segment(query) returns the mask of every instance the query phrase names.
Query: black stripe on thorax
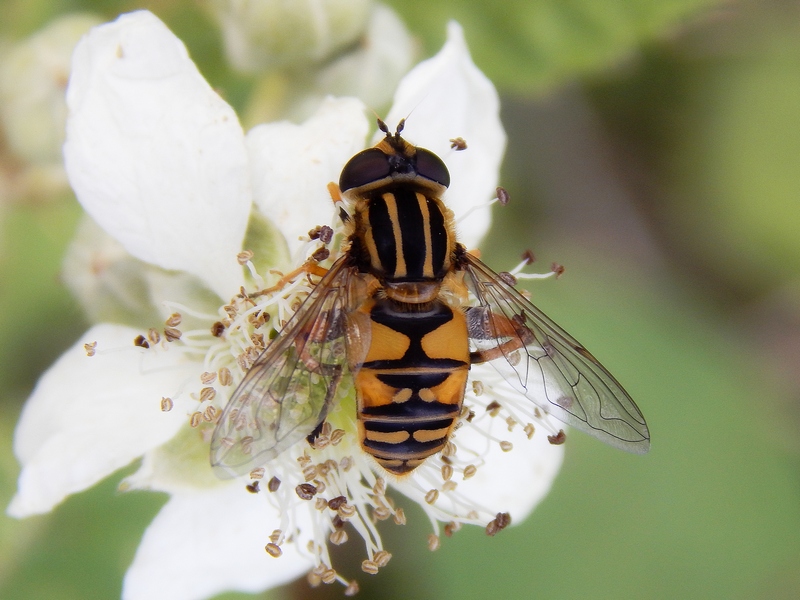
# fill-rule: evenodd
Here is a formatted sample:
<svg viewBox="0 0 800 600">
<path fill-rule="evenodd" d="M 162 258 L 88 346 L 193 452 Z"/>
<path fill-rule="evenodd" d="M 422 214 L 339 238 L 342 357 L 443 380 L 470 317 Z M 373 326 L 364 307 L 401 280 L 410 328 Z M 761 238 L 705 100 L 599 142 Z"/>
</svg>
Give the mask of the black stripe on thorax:
<svg viewBox="0 0 800 600">
<path fill-rule="evenodd" d="M 411 280 L 419 280 L 423 278 L 423 267 L 428 250 L 426 243 L 425 228 L 430 225 L 423 217 L 415 191 L 408 189 L 399 188 L 393 193 L 398 209 L 398 213 L 402 242 L 402 250 L 406 265 L 407 272 L 405 278 Z"/>
<path fill-rule="evenodd" d="M 394 281 L 414 281 L 438 279 L 445 275 L 444 261 L 447 257 L 448 236 L 444 217 L 439 206 L 434 200 L 410 186 L 396 186 L 388 189 L 376 190 L 369 200 L 369 222 L 372 236 L 383 272 L 387 279 Z M 405 272 L 398 272 L 399 255 L 404 259 Z M 426 215 L 422 210 L 418 193 L 424 202 Z M 397 223 L 393 222 L 391 214 L 396 209 Z M 426 273 L 426 258 L 429 265 Z"/>
<path fill-rule="evenodd" d="M 397 245 L 393 229 L 393 224 L 389 212 L 386 200 L 380 195 L 375 194 L 370 200 L 368 216 L 371 233 L 378 255 L 380 265 L 385 273 L 390 274 L 395 273 L 397 266 Z"/>
</svg>

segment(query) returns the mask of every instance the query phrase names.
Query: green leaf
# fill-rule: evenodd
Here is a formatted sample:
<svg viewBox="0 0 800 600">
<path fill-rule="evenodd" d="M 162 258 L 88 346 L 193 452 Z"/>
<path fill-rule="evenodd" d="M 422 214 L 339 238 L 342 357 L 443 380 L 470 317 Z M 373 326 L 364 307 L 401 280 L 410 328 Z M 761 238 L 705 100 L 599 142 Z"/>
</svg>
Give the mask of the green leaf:
<svg viewBox="0 0 800 600">
<path fill-rule="evenodd" d="M 708 7 L 716 4 L 718 0 L 511 0 L 504 2 L 485 2 L 477 0 L 444 0 L 434 3 L 424 0 L 392 0 L 391 4 L 404 18 L 410 29 L 423 37 L 426 54 L 430 55 L 438 49 L 444 40 L 444 25 L 450 18 L 462 23 L 475 62 L 500 89 L 521 92 L 543 92 L 573 78 L 593 73 L 618 63 L 639 46 L 669 33 Z"/>
</svg>

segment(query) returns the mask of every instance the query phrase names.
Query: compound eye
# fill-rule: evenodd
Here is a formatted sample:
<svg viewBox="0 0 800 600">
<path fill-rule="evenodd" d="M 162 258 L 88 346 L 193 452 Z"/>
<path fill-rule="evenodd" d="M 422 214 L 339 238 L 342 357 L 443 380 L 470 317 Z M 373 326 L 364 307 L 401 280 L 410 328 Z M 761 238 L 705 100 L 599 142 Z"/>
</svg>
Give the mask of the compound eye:
<svg viewBox="0 0 800 600">
<path fill-rule="evenodd" d="M 385 178 L 390 175 L 391 168 L 386 154 L 377 148 L 370 148 L 359 153 L 352 157 L 344 167 L 340 176 L 339 185 L 340 190 L 344 192 L 350 189 L 360 187 Z"/>
<path fill-rule="evenodd" d="M 450 180 L 449 172 L 443 161 L 434 153 L 423 148 L 416 148 L 416 170 L 418 175 L 449 188 Z"/>
</svg>

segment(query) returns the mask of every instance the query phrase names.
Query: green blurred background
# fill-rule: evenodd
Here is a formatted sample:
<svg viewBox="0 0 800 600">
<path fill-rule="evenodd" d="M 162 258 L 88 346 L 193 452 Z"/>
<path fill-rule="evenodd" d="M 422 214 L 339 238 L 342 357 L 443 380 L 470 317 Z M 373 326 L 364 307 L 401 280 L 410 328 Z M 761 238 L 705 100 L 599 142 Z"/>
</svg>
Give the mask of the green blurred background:
<svg viewBox="0 0 800 600">
<path fill-rule="evenodd" d="M 362 598 L 800 598 L 800 62 L 800 3 L 795 1 L 623 0 L 400 1 L 390 2 L 420 41 L 424 57 L 441 47 L 447 18 L 462 22 L 475 61 L 499 87 L 509 142 L 502 180 L 513 202 L 496 210 L 492 232 L 482 248 L 488 264 L 509 269 L 525 248 L 533 249 L 544 272 L 553 260 L 567 266 L 564 277 L 530 286 L 535 302 L 591 349 L 627 387 L 650 422 L 653 446 L 649 456 L 629 456 L 577 434 L 570 437 L 564 466 L 551 493 L 526 522 L 490 539 L 478 528 L 464 528 L 433 554 L 426 549 L 427 521 L 408 501 L 409 526 L 383 528 L 394 560 L 374 578 L 363 574 L 346 554 L 336 557 L 345 573 L 358 574 Z M 14 423 L 37 377 L 88 326 L 59 279 L 60 261 L 81 211 L 70 194 L 13 193 L 20 162 L 3 145 L 0 228 L 0 504 L 5 506 L 14 492 L 18 467 L 11 450 Z M 18 521 L 0 515 L 0 598 L 115 598 L 144 529 L 166 498 L 150 493 L 117 494 L 119 475 L 69 500 L 49 515 Z M 170 0 L 149 5 L 186 43 L 203 73 L 238 110 L 243 108 L 254 82 L 226 70 L 218 34 L 194 1 Z M 69 10 L 93 10 L 106 18 L 147 4 L 108 1 L 2 0 L 1 50 Z M 341 598 L 340 586 L 310 591 L 303 581 L 264 597 Z"/>
</svg>

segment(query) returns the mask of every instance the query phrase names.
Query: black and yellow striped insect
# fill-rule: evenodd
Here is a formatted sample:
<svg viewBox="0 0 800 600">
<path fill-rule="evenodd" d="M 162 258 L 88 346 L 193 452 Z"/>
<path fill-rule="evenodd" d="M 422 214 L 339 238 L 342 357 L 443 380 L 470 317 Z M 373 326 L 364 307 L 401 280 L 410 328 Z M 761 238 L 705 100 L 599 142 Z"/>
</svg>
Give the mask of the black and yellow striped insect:
<svg viewBox="0 0 800 600">
<path fill-rule="evenodd" d="M 527 398 L 535 408 L 622 450 L 643 454 L 649 450 L 649 432 L 642 414 L 625 390 L 591 354 L 456 240 L 453 215 L 440 199 L 451 181 L 444 162 L 430 151 L 412 145 L 402 138 L 402 120 L 394 134 L 379 120 L 384 137 L 377 145 L 352 156 L 340 175 L 339 188 L 350 210 L 342 213 L 348 236 L 341 254 L 273 342 L 258 357 L 231 398 L 218 423 L 211 444 L 212 464 L 237 474 L 265 463 L 304 438 L 313 438 L 343 390 L 356 386 L 357 418 L 361 447 L 384 469 L 398 476 L 408 473 L 445 447 L 461 412 L 470 365 L 488 360 L 516 393 Z"/>
</svg>

